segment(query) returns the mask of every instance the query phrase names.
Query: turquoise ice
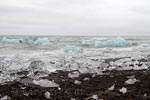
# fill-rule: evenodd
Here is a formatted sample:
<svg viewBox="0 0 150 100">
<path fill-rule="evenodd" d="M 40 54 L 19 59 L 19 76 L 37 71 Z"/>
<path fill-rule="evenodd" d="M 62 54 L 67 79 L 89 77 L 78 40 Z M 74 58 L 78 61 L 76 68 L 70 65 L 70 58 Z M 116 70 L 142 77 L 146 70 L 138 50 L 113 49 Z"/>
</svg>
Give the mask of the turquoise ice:
<svg viewBox="0 0 150 100">
<path fill-rule="evenodd" d="M 49 44 L 49 39 L 47 38 L 38 38 L 35 42 L 34 40 L 34 44 L 37 45 L 49 45 L 50 43 Z"/>
<path fill-rule="evenodd" d="M 122 37 L 118 37 L 104 42 L 99 41 L 101 42 L 96 42 L 95 45 L 95 47 L 99 48 L 106 47 L 123 47 L 128 45 L 128 42 L 124 39 Z"/>
<path fill-rule="evenodd" d="M 75 46 L 76 45 L 67 45 L 67 46 L 63 48 L 63 51 L 66 53 L 83 53 L 83 49 Z"/>
<path fill-rule="evenodd" d="M 1 42 L 2 41 L 4 43 L 12 44 L 16 44 L 23 43 L 25 41 L 22 39 L 7 39 L 6 37 L 2 38 Z"/>
</svg>

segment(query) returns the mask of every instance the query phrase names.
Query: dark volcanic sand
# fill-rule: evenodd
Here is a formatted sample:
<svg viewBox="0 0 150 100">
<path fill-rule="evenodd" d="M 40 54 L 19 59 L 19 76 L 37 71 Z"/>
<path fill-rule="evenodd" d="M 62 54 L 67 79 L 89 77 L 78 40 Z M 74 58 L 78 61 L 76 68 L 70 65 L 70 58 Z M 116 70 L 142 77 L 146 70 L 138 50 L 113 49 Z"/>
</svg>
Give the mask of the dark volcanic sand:
<svg viewBox="0 0 150 100">
<path fill-rule="evenodd" d="M 92 77 L 92 74 L 83 74 L 81 75 L 77 78 L 72 79 L 68 78 L 68 72 L 64 72 L 60 71 L 56 73 L 50 74 L 49 77 L 45 77 L 45 79 L 53 80 L 58 84 L 60 85 L 61 90 L 58 90 L 58 88 L 46 88 L 42 87 L 32 84 L 21 84 L 23 83 L 17 81 L 9 82 L 8 83 L 4 85 L 0 85 L 0 96 L 2 97 L 6 95 L 12 98 L 10 99 L 13 100 L 47 100 L 44 96 L 44 92 L 49 91 L 51 94 L 51 99 L 48 100 L 70 100 L 71 98 L 75 98 L 77 100 L 94 100 L 89 97 L 93 95 L 98 95 L 100 99 L 107 100 L 150 100 L 150 72 L 149 70 L 145 70 L 133 71 L 135 70 L 127 71 L 118 71 L 112 70 L 114 71 L 106 71 L 104 75 L 97 75 L 94 77 Z M 140 80 L 133 85 L 129 85 L 125 84 L 125 81 L 128 80 L 128 77 L 132 76 L 134 75 L 137 80 Z M 123 94 L 118 91 L 123 87 L 127 88 L 127 93 Z M 112 91 L 108 91 L 108 88 L 112 86 L 114 83 L 116 88 Z M 74 84 L 75 79 L 81 81 L 81 84 L 79 85 Z M 22 80 L 27 79 L 29 79 L 26 77 L 22 77 Z M 85 81 L 83 79 L 85 78 L 89 78 L 89 80 Z M 28 96 L 23 94 L 28 93 Z M 20 73 L 18 74 L 24 74 L 22 73 L 24 72 Z M 27 88 L 22 88 L 22 87 L 26 87 Z"/>
</svg>

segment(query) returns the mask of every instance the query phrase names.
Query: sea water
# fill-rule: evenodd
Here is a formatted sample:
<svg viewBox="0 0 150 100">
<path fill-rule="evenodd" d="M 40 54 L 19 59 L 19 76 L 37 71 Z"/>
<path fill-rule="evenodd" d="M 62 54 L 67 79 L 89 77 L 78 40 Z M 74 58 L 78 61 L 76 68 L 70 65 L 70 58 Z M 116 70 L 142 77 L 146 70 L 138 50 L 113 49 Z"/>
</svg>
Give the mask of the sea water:
<svg viewBox="0 0 150 100">
<path fill-rule="evenodd" d="M 120 47 L 112 47 L 114 46 L 109 47 L 97 48 L 93 45 L 84 45 L 83 46 L 82 41 L 97 38 L 104 38 L 113 39 L 117 37 L 105 36 L 102 37 L 98 36 L 1 36 L 0 38 L 6 37 L 10 39 L 20 39 L 27 38 L 27 42 L 23 43 L 23 42 L 15 44 L 16 43 L 5 43 L 1 41 L 0 44 L 0 83 L 3 83 L 11 80 L 15 80 L 17 76 L 13 76 L 13 77 L 9 74 L 14 73 L 15 73 L 19 71 L 29 71 L 29 75 L 28 75 L 30 78 L 37 79 L 43 75 L 44 76 L 58 70 L 69 71 L 78 70 L 78 74 L 85 73 L 89 73 L 102 74 L 102 71 L 107 70 L 114 70 L 112 69 L 121 70 L 135 70 L 148 69 L 148 68 L 150 64 L 149 58 L 150 52 L 150 37 L 140 37 L 136 36 L 132 37 L 121 37 L 124 39 L 128 42 L 128 45 Z M 72 45 L 73 49 L 78 49 L 72 51 L 76 51 L 81 49 L 84 51 L 80 52 L 74 52 L 72 53 L 64 52 L 64 47 Z M 45 40 L 50 42 L 48 44 L 44 43 L 44 45 L 35 45 L 34 42 L 40 38 L 40 39 L 45 38 L 47 39 Z M 37 71 L 41 71 L 42 74 L 36 75 L 38 76 L 33 76 L 33 73 Z M 72 76 L 72 73 L 68 74 Z"/>
</svg>

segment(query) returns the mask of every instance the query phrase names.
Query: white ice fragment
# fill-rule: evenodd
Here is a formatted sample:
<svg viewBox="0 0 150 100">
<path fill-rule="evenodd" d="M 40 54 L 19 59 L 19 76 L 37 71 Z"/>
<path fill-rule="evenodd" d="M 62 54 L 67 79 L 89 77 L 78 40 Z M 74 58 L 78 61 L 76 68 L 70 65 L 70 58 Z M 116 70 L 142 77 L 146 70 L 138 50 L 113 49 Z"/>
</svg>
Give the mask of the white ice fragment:
<svg viewBox="0 0 150 100">
<path fill-rule="evenodd" d="M 128 79 L 128 80 L 124 82 L 127 84 L 131 84 L 129 85 L 134 84 L 139 81 L 135 79 L 137 78 L 130 78 L 132 79 Z"/>
<path fill-rule="evenodd" d="M 46 99 L 50 99 L 51 97 L 50 98 L 50 93 L 47 91 L 44 95 Z"/>
<path fill-rule="evenodd" d="M 67 45 L 67 46 L 63 48 L 64 53 L 83 53 L 83 49 L 75 46 L 76 45 Z"/>
<path fill-rule="evenodd" d="M 144 94 L 144 96 L 147 96 L 147 94 Z"/>
<path fill-rule="evenodd" d="M 33 83 L 37 85 L 40 85 L 42 87 L 59 87 L 59 85 L 52 81 L 46 80 L 48 79 L 44 79 L 42 80 L 38 80 L 40 81 L 34 80 L 33 79 Z"/>
<path fill-rule="evenodd" d="M 68 77 L 71 78 L 79 77 L 79 75 L 80 75 L 78 71 L 74 71 L 76 72 L 72 72 L 68 74 Z"/>
<path fill-rule="evenodd" d="M 87 78 L 82 79 L 85 81 L 89 81 L 91 79 Z"/>
<path fill-rule="evenodd" d="M 89 69 L 86 67 L 82 67 L 77 69 L 80 71 L 78 72 L 83 73 L 89 73 Z"/>
<path fill-rule="evenodd" d="M 115 84 L 114 84 L 109 88 L 107 89 L 111 91 L 114 90 L 115 86 Z"/>
<path fill-rule="evenodd" d="M 58 90 L 61 90 L 60 86 L 59 88 L 58 86 Z"/>
<path fill-rule="evenodd" d="M 49 39 L 47 38 L 38 38 L 35 42 L 34 40 L 34 44 L 37 45 L 49 45 L 50 43 L 49 44 Z"/>
<path fill-rule="evenodd" d="M 139 67 L 142 69 L 149 69 L 147 68 L 150 67 L 145 64 L 141 64 L 143 65 Z"/>
<path fill-rule="evenodd" d="M 0 99 L 1 100 L 10 100 L 12 99 L 8 96 L 5 96 Z"/>
<path fill-rule="evenodd" d="M 29 93 L 24 93 L 25 96 L 29 96 Z"/>
<path fill-rule="evenodd" d="M 128 91 L 127 90 L 125 87 L 122 87 L 119 91 L 124 94 Z"/>
<path fill-rule="evenodd" d="M 148 44 L 142 44 L 134 48 L 134 50 L 142 52 L 145 52 L 150 51 L 150 45 Z"/>
<path fill-rule="evenodd" d="M 79 85 L 81 84 L 81 82 L 77 80 L 75 80 L 74 84 Z"/>
<path fill-rule="evenodd" d="M 94 95 L 93 94 L 92 99 L 97 100 L 98 100 L 98 95 Z"/>
</svg>

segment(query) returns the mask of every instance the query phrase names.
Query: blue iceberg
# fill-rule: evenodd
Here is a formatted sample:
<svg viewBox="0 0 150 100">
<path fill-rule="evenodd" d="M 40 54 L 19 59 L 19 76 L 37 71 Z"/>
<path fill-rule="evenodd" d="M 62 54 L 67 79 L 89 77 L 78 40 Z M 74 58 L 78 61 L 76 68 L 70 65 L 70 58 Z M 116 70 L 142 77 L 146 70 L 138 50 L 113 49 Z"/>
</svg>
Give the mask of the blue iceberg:
<svg viewBox="0 0 150 100">
<path fill-rule="evenodd" d="M 24 37 L 23 40 L 27 42 L 28 41 L 31 39 L 28 37 Z"/>
<path fill-rule="evenodd" d="M 83 45 L 90 46 L 88 45 L 93 45 L 98 41 L 104 41 L 108 40 L 108 38 L 104 38 L 103 37 L 99 38 L 95 38 L 88 40 L 83 40 L 81 44 Z"/>
<path fill-rule="evenodd" d="M 2 41 L 4 43 L 12 44 L 16 44 L 23 43 L 25 41 L 22 39 L 7 39 L 6 37 L 2 38 L 1 42 Z"/>
<path fill-rule="evenodd" d="M 120 37 L 116 37 L 118 38 L 114 38 L 114 39 L 103 42 L 99 41 L 101 42 L 96 42 L 95 45 L 95 47 L 99 48 L 106 47 L 123 47 L 128 45 L 128 42 L 124 39 Z"/>
<path fill-rule="evenodd" d="M 67 45 L 67 46 L 63 48 L 63 51 L 66 53 L 83 53 L 83 49 L 75 46 L 73 45 Z"/>
<path fill-rule="evenodd" d="M 49 39 L 47 38 L 38 38 L 35 42 L 34 40 L 34 44 L 37 45 L 49 45 L 50 43 L 49 44 Z"/>
</svg>

